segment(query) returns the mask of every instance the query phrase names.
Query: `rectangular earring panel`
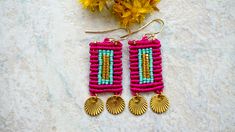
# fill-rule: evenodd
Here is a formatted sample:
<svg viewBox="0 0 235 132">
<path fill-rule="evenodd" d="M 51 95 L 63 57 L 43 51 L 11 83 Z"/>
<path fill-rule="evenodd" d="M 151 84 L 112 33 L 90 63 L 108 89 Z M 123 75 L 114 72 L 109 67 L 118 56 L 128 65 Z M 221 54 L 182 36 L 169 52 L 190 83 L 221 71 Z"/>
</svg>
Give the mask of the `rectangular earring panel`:
<svg viewBox="0 0 235 132">
<path fill-rule="evenodd" d="M 129 45 L 130 61 L 130 73 L 131 83 L 130 85 L 132 93 L 135 95 L 136 93 L 147 92 L 153 91 L 157 93 L 162 91 L 163 87 L 164 87 L 162 79 L 162 68 L 161 63 L 162 65 L 161 51 L 160 49 L 161 45 L 159 40 L 155 39 L 151 40 L 146 37 L 148 36 L 144 36 L 142 40 L 133 40 L 128 42 L 130 46 Z"/>
<path fill-rule="evenodd" d="M 122 55 L 122 44 L 118 41 L 111 41 L 111 40 L 107 38 L 102 42 L 91 42 L 90 45 L 90 80 L 89 82 L 90 92 L 93 96 L 94 95 L 98 93 L 108 92 L 112 92 L 116 94 L 120 94 L 122 91 L 122 59 L 121 61 Z"/>
</svg>

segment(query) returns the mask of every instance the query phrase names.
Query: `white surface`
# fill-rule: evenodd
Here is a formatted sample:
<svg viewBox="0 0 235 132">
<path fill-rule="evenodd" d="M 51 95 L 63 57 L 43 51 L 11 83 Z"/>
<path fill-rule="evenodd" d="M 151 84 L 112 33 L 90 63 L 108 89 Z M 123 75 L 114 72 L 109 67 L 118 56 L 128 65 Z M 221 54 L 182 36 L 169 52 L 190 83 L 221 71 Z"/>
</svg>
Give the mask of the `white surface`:
<svg viewBox="0 0 235 132">
<path fill-rule="evenodd" d="M 84 10 L 73 0 L 0 0 L 0 132 L 95 132 L 110 131 L 114 132 L 137 131 L 145 132 L 160 131 L 193 131 L 230 132 L 235 131 L 235 98 L 235 31 L 235 0 L 162 0 L 159 6 L 162 12 L 151 15 L 146 22 L 156 18 L 165 19 L 166 25 L 163 33 L 157 37 L 162 41 L 163 67 L 163 73 L 165 84 L 165 93 L 169 98 L 171 106 L 167 113 L 160 115 L 156 115 L 149 109 L 144 115 L 137 117 L 129 113 L 127 106 L 123 113 L 115 117 L 105 110 L 100 116 L 93 118 L 86 115 L 83 109 L 84 102 L 89 95 L 88 90 L 89 61 L 88 42 L 96 40 L 101 41 L 105 37 L 117 37 L 125 32 L 118 32 L 100 35 L 91 35 L 83 33 L 87 28 L 96 30 L 117 27 L 117 21 L 109 14 L 93 14 Z M 124 45 L 123 52 L 123 84 L 124 90 L 123 94 L 126 104 L 131 97 L 129 87 L 128 50 L 127 41 L 123 41 Z M 146 30 L 130 38 L 140 39 L 142 34 L 149 31 Z M 111 94 L 106 94 L 100 97 L 105 101 Z M 158 28 L 152 25 L 148 29 L 155 32 Z M 143 94 L 149 100 L 153 94 Z"/>
</svg>

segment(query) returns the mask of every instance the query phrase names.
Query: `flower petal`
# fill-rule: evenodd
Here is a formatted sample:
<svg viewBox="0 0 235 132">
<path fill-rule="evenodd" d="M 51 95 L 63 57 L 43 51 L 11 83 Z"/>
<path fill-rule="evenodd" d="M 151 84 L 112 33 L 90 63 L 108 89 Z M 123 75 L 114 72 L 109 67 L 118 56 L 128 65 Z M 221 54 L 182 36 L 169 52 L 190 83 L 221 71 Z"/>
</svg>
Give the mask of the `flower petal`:
<svg viewBox="0 0 235 132">
<path fill-rule="evenodd" d="M 123 17 L 127 17 L 131 15 L 131 12 L 129 11 L 125 12 L 124 12 L 122 16 Z"/>
</svg>

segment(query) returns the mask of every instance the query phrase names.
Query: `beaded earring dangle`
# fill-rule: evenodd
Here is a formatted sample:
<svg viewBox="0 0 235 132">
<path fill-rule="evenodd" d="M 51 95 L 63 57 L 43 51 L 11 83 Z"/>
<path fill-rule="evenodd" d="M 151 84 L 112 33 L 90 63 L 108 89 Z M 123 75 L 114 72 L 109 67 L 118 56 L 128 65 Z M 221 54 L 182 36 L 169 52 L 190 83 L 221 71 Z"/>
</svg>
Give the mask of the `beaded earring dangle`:
<svg viewBox="0 0 235 132">
<path fill-rule="evenodd" d="M 104 107 L 103 102 L 98 96 L 99 93 L 103 93 L 108 92 L 114 93 L 115 94 L 107 99 L 106 105 L 108 112 L 115 115 L 120 113 L 124 110 L 125 106 L 124 100 L 121 98 L 122 88 L 122 59 L 121 61 L 122 55 L 122 43 L 113 39 L 105 38 L 103 42 L 91 42 L 90 45 L 90 74 L 89 89 L 91 97 L 86 100 L 85 105 L 85 109 L 86 113 L 92 116 L 94 116 L 98 115 L 103 111 Z"/>
<path fill-rule="evenodd" d="M 128 42 L 129 46 L 130 60 L 130 88 L 131 92 L 134 97 L 129 101 L 129 109 L 132 114 L 137 115 L 141 115 L 145 113 L 147 109 L 147 103 L 146 99 L 139 93 L 150 92 L 155 92 L 156 94 L 151 98 L 150 105 L 151 109 L 156 113 L 162 113 L 166 111 L 169 107 L 169 102 L 166 96 L 162 94 L 164 86 L 162 74 L 162 64 L 161 49 L 160 51 L 161 44 L 159 40 L 155 38 L 156 34 L 158 34 L 162 31 L 164 24 L 163 20 L 159 19 L 155 19 L 136 31 L 131 34 L 133 34 L 141 30 L 146 27 L 153 22 L 157 22 L 161 24 L 161 28 L 159 32 L 145 34 L 141 40 L 131 40 Z"/>
</svg>

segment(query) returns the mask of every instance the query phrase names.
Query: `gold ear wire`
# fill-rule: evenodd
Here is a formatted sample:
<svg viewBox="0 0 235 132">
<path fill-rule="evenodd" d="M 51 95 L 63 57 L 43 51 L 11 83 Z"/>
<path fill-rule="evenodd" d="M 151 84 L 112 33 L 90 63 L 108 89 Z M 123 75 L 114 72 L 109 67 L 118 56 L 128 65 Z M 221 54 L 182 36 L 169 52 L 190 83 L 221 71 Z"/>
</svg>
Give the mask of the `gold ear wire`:
<svg viewBox="0 0 235 132">
<path fill-rule="evenodd" d="M 151 21 L 141 27 L 137 30 L 133 32 L 131 32 L 127 34 L 120 37 L 121 38 L 125 38 L 138 32 L 142 30 L 151 24 L 151 23 L 156 22 L 160 24 L 161 26 L 160 30 L 158 32 L 152 33 L 148 33 L 144 35 L 148 36 L 153 37 L 157 34 L 161 33 L 164 27 L 164 21 L 161 19 L 155 19 Z"/>
<path fill-rule="evenodd" d="M 120 37 L 121 39 L 118 41 L 123 40 L 124 40 L 128 38 L 129 36 L 134 34 L 144 29 L 150 25 L 151 23 L 156 22 L 160 24 L 161 26 L 160 30 L 158 32 L 152 33 L 146 33 L 145 35 L 149 37 L 150 38 L 154 38 L 155 35 L 161 33 L 163 29 L 164 25 L 164 21 L 161 19 L 155 19 L 151 21 L 144 25 L 138 29 L 136 31 L 132 32 L 131 31 L 128 27 L 128 29 L 124 28 L 119 28 L 111 29 L 100 31 L 85 31 L 85 33 L 88 33 L 99 34 L 111 32 L 119 30 L 124 30 L 128 32 L 129 33 Z"/>
<path fill-rule="evenodd" d="M 111 29 L 99 31 L 85 31 L 85 33 L 88 33 L 99 34 L 111 32 L 119 30 L 124 30 L 128 32 L 129 34 L 131 32 L 129 28 L 128 29 L 124 28 L 114 28 L 116 29 Z M 109 38 L 112 39 L 114 41 L 119 41 L 127 39 L 128 36 L 124 37 L 119 37 L 122 39 L 118 40 L 117 40 L 113 38 Z"/>
<path fill-rule="evenodd" d="M 85 31 L 85 33 L 90 33 L 99 34 L 111 32 L 119 30 L 126 30 L 124 31 L 128 30 L 124 28 L 114 28 L 116 29 L 111 29 L 99 31 Z"/>
</svg>

